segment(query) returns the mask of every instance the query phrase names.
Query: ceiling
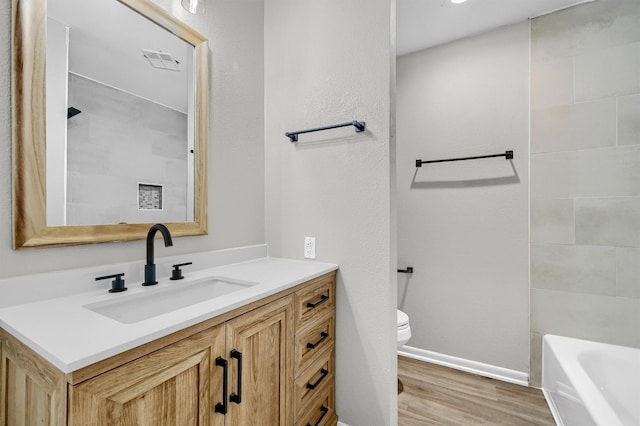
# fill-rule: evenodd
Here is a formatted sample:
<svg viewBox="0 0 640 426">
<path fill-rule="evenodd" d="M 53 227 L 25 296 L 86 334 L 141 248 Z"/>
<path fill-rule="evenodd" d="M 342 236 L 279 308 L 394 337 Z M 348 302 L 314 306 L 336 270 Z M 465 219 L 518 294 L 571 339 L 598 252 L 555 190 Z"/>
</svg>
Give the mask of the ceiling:
<svg viewBox="0 0 640 426">
<path fill-rule="evenodd" d="M 398 56 L 480 33 L 505 25 L 542 15 L 574 5 L 594 0 L 470 0 L 460 4 L 454 4 L 449 0 L 397 0 L 397 52 Z"/>
</svg>

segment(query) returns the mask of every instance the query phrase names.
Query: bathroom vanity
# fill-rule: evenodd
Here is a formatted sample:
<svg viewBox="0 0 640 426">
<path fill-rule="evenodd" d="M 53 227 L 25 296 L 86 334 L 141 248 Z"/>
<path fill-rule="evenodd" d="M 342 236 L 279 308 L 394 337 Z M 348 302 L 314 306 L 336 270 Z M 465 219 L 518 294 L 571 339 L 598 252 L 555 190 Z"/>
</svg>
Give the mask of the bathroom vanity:
<svg viewBox="0 0 640 426">
<path fill-rule="evenodd" d="M 125 297 L 139 298 L 140 309 L 144 310 L 145 297 L 183 285 L 187 291 L 191 283 L 161 282 L 156 289 L 138 288 L 129 282 L 132 294 L 108 294 L 106 290 L 39 301 L 0 309 L 0 425 L 35 424 L 62 425 L 113 424 L 130 425 L 335 425 L 338 419 L 334 409 L 335 331 L 335 265 L 280 259 L 265 258 L 192 273 L 195 277 L 213 274 L 255 284 L 244 289 L 149 318 L 122 319 L 110 311 L 97 312 L 95 306 L 104 306 L 114 300 L 126 302 Z"/>
</svg>

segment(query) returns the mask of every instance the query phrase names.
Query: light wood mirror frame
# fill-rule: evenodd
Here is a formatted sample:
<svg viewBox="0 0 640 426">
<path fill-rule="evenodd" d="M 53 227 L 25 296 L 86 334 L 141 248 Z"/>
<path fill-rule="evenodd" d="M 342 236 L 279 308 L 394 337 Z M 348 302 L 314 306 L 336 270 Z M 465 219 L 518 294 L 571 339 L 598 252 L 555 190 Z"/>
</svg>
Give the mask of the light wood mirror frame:
<svg viewBox="0 0 640 426">
<path fill-rule="evenodd" d="M 75 226 L 46 226 L 46 144 L 45 137 L 46 101 L 45 72 L 47 0 L 13 0 L 12 17 L 12 72 L 13 142 L 12 146 L 13 244 L 14 249 L 33 247 L 73 245 L 144 239 L 151 224 L 130 224 Z M 208 40 L 148 0 L 113 0 L 122 3 L 193 46 L 195 50 L 194 112 L 195 126 L 194 162 L 195 182 L 195 201 L 194 222 L 176 222 L 166 223 L 173 236 L 203 235 L 207 233 L 208 206 L 207 197 L 208 84 Z"/>
</svg>

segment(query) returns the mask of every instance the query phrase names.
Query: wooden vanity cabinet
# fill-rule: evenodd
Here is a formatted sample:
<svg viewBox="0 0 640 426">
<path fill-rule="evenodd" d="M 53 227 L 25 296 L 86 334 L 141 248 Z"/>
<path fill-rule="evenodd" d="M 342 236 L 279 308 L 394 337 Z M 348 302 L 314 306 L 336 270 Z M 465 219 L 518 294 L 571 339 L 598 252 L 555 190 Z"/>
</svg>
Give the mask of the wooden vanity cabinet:
<svg viewBox="0 0 640 426">
<path fill-rule="evenodd" d="M 299 289 L 295 294 L 296 315 L 295 324 L 295 351 L 293 372 L 294 376 L 294 404 L 295 418 L 294 425 L 299 426 L 328 426 L 337 424 L 334 395 L 335 359 L 335 274 L 327 274 L 309 282 L 307 286 Z"/>
<path fill-rule="evenodd" d="M 0 426 L 31 425 L 83 426 L 88 425 L 174 426 L 179 425 L 249 426 L 336 425 L 334 391 L 335 271 L 260 301 L 119 355 L 65 375 L 4 331 L 0 330 L 0 379 Z"/>
<path fill-rule="evenodd" d="M 211 377 L 212 360 L 219 354 L 224 354 L 224 326 L 220 325 L 178 342 L 69 388 L 69 425 L 125 425 L 156 426 L 207 425 L 211 424 L 212 409 L 211 386 L 216 377 Z"/>
<path fill-rule="evenodd" d="M 291 392 L 293 331 L 293 296 L 288 296 L 239 316 L 219 325 L 161 349 L 69 388 L 70 416 L 69 426 L 82 425 L 180 426 L 185 425 L 275 425 L 288 426 L 292 424 Z M 222 412 L 225 404 L 224 373 L 226 368 L 228 376 L 227 387 L 226 416 Z"/>
<path fill-rule="evenodd" d="M 0 328 L 0 425 L 4 426 L 29 425 L 45 425 L 66 426 L 67 414 L 67 384 L 65 375 L 60 371 L 33 352 L 23 344 Z"/>
</svg>

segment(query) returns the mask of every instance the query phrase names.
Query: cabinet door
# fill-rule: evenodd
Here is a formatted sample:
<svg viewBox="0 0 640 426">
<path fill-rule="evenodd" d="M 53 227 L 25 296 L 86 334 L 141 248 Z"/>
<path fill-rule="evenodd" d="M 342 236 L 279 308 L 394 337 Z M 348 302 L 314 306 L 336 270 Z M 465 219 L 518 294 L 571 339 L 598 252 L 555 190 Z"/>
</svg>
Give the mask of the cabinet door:
<svg viewBox="0 0 640 426">
<path fill-rule="evenodd" d="M 61 426 L 66 425 L 66 382 L 64 374 L 48 363 L 38 357 L 22 344 L 5 334 L 0 330 L 0 426 L 7 426 L 21 425 L 26 426 L 34 425 Z"/>
<path fill-rule="evenodd" d="M 230 360 L 230 402 L 227 426 L 262 426 L 291 425 L 293 420 L 292 392 L 293 384 L 292 350 L 293 346 L 293 297 L 289 296 L 247 313 L 227 322 L 226 334 L 228 355 Z"/>
<path fill-rule="evenodd" d="M 216 356 L 224 352 L 224 330 L 222 325 L 192 336 L 74 386 L 69 388 L 70 408 L 69 425 L 109 425 L 164 426 L 209 425 L 212 418 L 213 404 L 211 390 L 212 370 Z"/>
</svg>

